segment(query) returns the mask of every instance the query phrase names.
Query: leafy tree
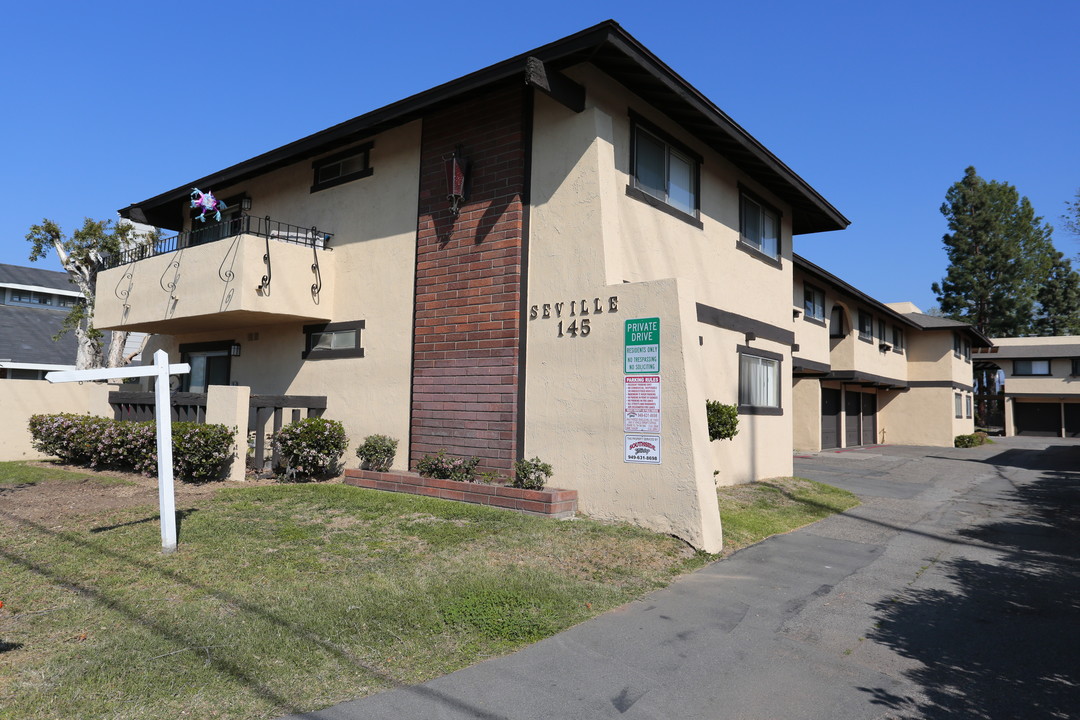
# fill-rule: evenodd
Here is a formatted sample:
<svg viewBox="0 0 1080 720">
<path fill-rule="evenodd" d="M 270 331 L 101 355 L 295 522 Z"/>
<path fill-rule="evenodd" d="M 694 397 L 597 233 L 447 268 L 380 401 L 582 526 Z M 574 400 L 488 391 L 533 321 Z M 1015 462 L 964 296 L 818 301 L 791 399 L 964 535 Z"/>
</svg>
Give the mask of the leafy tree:
<svg viewBox="0 0 1080 720">
<path fill-rule="evenodd" d="M 943 238 L 950 264 L 945 279 L 931 285 L 945 317 L 970 322 L 989 336 L 1011 336 L 1027 334 L 1032 331 L 1032 320 L 1039 291 L 1046 281 L 1053 263 L 1052 228 L 1035 214 L 1028 198 L 1020 196 L 1014 186 L 1000 181 L 987 181 L 977 175 L 974 167 L 967 167 L 964 178 L 949 188 L 941 210 L 948 222 L 949 232 Z"/>
<path fill-rule="evenodd" d="M 1037 297 L 1040 312 L 1034 323 L 1034 330 L 1038 335 L 1054 336 L 1080 334 L 1080 275 L 1073 269 L 1070 261 L 1060 252 L 1054 250 L 1052 266 L 1046 281 L 1039 291 Z"/>
<path fill-rule="evenodd" d="M 81 228 L 66 237 L 57 224 L 47 219 L 32 226 L 25 237 L 32 246 L 29 258 L 32 262 L 46 257 L 51 249 L 55 251 L 62 265 L 83 295 L 83 299 L 74 306 L 65 320 L 57 337 L 70 330 L 75 333 L 78 345 L 76 368 L 81 369 L 124 366 L 128 360 L 122 355 L 128 332 L 111 332 L 108 358 L 104 356 L 102 345 L 103 334 L 94 327 L 94 307 L 98 268 L 103 257 L 145 242 L 150 238 L 137 232 L 131 223 L 114 223 L 109 220 L 100 221 L 86 218 Z"/>
</svg>

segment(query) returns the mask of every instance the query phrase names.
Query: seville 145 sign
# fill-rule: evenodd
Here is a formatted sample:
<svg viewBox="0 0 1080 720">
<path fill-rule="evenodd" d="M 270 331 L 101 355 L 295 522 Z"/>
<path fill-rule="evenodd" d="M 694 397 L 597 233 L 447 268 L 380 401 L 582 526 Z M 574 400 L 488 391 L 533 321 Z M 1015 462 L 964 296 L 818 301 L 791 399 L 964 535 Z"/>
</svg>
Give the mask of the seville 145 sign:
<svg viewBox="0 0 1080 720">
<path fill-rule="evenodd" d="M 660 318 L 640 318 L 625 320 L 625 338 L 624 373 L 629 374 L 660 374 Z"/>
</svg>

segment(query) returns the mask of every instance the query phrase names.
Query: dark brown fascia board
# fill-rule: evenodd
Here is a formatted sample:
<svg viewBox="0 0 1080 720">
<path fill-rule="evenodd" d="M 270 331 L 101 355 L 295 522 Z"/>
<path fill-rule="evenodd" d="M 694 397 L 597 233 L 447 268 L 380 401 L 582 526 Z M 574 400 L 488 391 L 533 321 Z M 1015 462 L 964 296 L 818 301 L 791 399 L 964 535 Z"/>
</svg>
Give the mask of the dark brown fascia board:
<svg viewBox="0 0 1080 720">
<path fill-rule="evenodd" d="M 903 314 L 902 314 L 854 287 L 832 274 L 797 254 L 793 253 L 792 259 L 795 266 L 823 284 L 831 285 L 835 289 L 853 296 L 857 299 L 894 319 L 903 323 L 909 327 L 919 330 L 927 330 Z"/>
<path fill-rule="evenodd" d="M 119 210 L 121 216 L 168 228 L 179 219 L 179 210 L 161 207 L 187 199 L 191 187 L 220 187 L 234 185 L 261 174 L 309 158 L 417 118 L 430 109 L 460 96 L 523 73 L 530 55 L 557 69 L 587 61 L 605 45 L 615 49 L 664 86 L 667 90 L 741 147 L 766 169 L 771 177 L 754 178 L 782 198 L 801 207 L 794 234 L 842 229 L 851 223 L 808 184 L 729 117 L 611 19 L 567 37 L 385 106 L 153 197 Z M 176 214 L 166 222 L 160 221 Z"/>
</svg>

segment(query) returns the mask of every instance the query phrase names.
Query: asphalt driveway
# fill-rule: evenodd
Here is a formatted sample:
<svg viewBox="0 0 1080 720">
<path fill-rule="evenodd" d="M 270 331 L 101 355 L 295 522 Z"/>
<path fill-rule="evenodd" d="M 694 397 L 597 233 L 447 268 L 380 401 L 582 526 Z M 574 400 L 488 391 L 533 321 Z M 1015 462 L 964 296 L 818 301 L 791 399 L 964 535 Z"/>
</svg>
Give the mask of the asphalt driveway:
<svg viewBox="0 0 1080 720">
<path fill-rule="evenodd" d="M 1080 716 L 1080 440 L 1012 438 L 975 449 L 884 447 L 795 457 L 796 474 L 853 490 L 864 505 L 794 533 L 770 539 L 682 579 L 670 587 L 509 656 L 486 662 L 419 686 L 402 688 L 296 718 L 335 720 L 358 718 L 724 718 L 753 719 L 934 718 L 1063 718 Z"/>
</svg>

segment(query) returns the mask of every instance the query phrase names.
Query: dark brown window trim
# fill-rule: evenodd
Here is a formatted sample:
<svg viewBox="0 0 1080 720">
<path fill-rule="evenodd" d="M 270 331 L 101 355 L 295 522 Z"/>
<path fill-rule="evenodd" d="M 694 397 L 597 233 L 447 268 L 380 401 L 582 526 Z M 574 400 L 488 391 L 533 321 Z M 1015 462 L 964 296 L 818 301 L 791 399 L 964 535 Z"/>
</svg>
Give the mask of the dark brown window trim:
<svg viewBox="0 0 1080 720">
<path fill-rule="evenodd" d="M 784 416 L 784 411 L 782 407 L 769 407 L 753 406 L 739 405 L 737 410 L 739 415 Z"/>
<path fill-rule="evenodd" d="M 807 322 L 824 328 L 828 326 L 825 320 L 804 315 L 803 319 Z"/>
<path fill-rule="evenodd" d="M 626 195 L 636 200 L 643 202 L 651 207 L 687 223 L 699 229 L 703 229 L 703 224 L 698 218 L 670 205 L 664 201 L 651 195 L 632 185 L 626 185 Z"/>
<path fill-rule="evenodd" d="M 301 357 L 306 360 L 314 360 L 344 358 L 364 358 L 364 349 L 362 345 L 362 332 L 365 328 L 366 321 L 361 320 L 349 322 L 323 323 L 303 326 L 303 331 L 305 335 L 305 347 Z M 357 330 L 356 347 L 347 349 L 311 349 L 310 346 L 313 334 L 330 331 L 351 330 Z"/>
<path fill-rule="evenodd" d="M 778 385 L 780 392 L 779 398 L 780 406 L 755 406 L 739 404 L 737 412 L 742 415 L 782 416 L 785 412 L 782 405 L 783 399 L 783 369 L 784 355 L 779 353 L 737 344 L 736 349 L 740 357 L 744 354 L 770 360 L 777 362 Z"/>
<path fill-rule="evenodd" d="M 785 359 L 783 354 L 743 345 L 737 345 L 736 349 L 739 354 L 747 354 L 783 363 L 784 359 Z"/>
<path fill-rule="evenodd" d="M 768 265 L 778 269 L 782 269 L 782 251 L 779 257 L 775 258 L 759 250 L 744 240 L 741 235 L 736 243 L 736 248 L 750 255 L 756 259 Z M 780 242 L 782 246 L 782 238 Z"/>
<path fill-rule="evenodd" d="M 233 340 L 222 340 L 218 341 L 211 341 L 195 343 L 188 343 L 180 344 L 178 349 L 181 355 L 194 352 L 230 351 L 231 346 L 237 341 Z"/>
<path fill-rule="evenodd" d="M 902 347 L 893 346 L 892 351 L 893 353 L 903 355 L 904 353 L 904 348 Z"/>
<path fill-rule="evenodd" d="M 784 255 L 785 244 L 783 230 L 783 223 L 784 215 L 776 206 L 766 200 L 759 194 L 740 182 L 736 184 L 740 194 L 739 209 L 739 223 L 738 228 L 739 236 L 738 240 L 739 246 L 756 255 L 768 262 L 774 263 L 780 268 L 780 261 Z M 775 258 L 757 249 L 742 236 L 743 220 L 743 205 L 741 199 L 743 194 L 758 204 L 774 213 L 777 217 L 777 228 L 778 236 L 777 257 Z"/>
<path fill-rule="evenodd" d="M 703 230 L 700 219 L 701 185 L 700 167 L 705 163 L 703 157 L 632 109 L 628 109 L 630 125 L 629 172 L 630 181 L 627 187 L 627 195 Z M 693 161 L 694 203 L 693 213 L 688 213 L 670 205 L 664 200 L 651 195 L 637 187 L 637 141 L 637 131 L 638 127 L 650 134 Z"/>
<path fill-rule="evenodd" d="M 691 159 L 700 167 L 704 164 L 704 157 L 691 149 L 683 142 L 674 137 L 633 109 L 628 109 L 628 115 L 632 123 L 641 127 L 661 140 L 670 145 L 683 154 L 687 155 Z"/>
<path fill-rule="evenodd" d="M 374 141 L 369 141 L 312 162 L 313 176 L 313 183 L 310 189 L 311 193 L 331 188 L 342 184 L 373 175 L 374 171 L 370 159 L 370 152 L 374 145 Z M 315 181 L 321 168 L 350 157 L 364 155 L 364 169 L 320 183 Z"/>
</svg>

